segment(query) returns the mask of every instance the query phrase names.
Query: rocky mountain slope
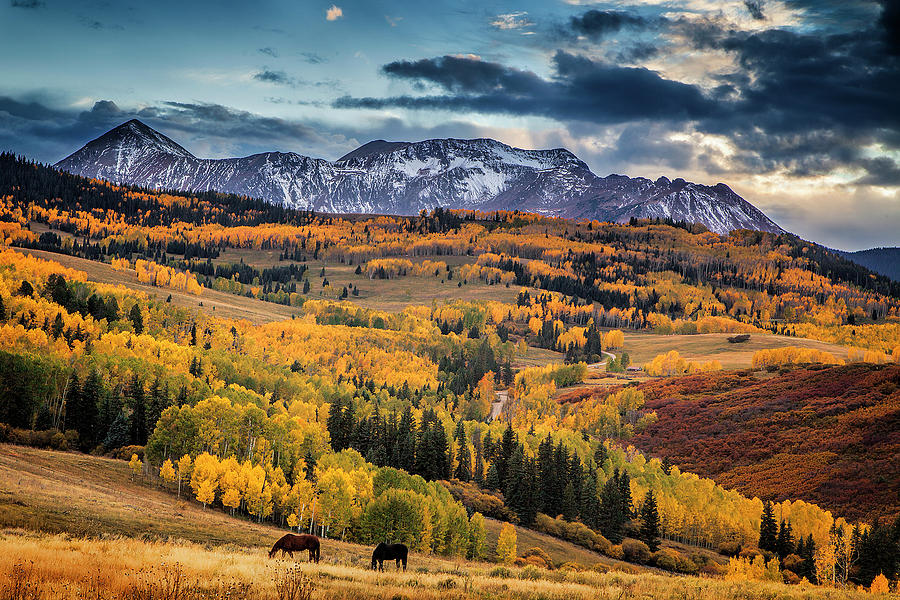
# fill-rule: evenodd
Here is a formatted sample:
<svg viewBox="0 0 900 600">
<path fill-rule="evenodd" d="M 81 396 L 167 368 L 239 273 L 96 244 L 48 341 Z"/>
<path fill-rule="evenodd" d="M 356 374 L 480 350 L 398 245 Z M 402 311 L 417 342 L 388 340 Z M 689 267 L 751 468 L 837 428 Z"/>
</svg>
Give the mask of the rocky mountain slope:
<svg viewBox="0 0 900 600">
<path fill-rule="evenodd" d="M 490 210 L 520 210 L 554 216 L 619 221 L 637 218 L 669 218 L 702 223 L 719 234 L 739 227 L 780 233 L 782 229 L 751 204 L 721 183 L 711 187 L 662 177 L 654 181 L 617 175 L 600 178 L 567 149 L 523 150 L 489 139 L 438 139 L 415 142 L 372 141 L 333 162 L 292 153 L 268 152 L 240 158 L 199 159 L 174 141 L 135 119 L 111 130 L 55 165 L 59 169 L 89 177 L 156 188 L 205 191 L 212 190 L 258 197 L 277 204 L 325 212 L 411 214 L 436 207 Z"/>
</svg>

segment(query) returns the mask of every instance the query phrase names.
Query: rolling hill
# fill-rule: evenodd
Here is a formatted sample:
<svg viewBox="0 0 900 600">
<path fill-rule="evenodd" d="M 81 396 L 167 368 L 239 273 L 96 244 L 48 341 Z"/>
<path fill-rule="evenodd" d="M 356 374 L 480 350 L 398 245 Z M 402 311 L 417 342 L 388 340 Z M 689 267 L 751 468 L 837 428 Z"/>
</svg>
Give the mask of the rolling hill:
<svg viewBox="0 0 900 600">
<path fill-rule="evenodd" d="M 746 494 L 774 500 L 800 498 L 856 520 L 898 515 L 900 508 L 900 365 L 879 366 L 862 363 L 816 369 L 800 369 L 761 379 L 750 372 L 736 371 L 658 380 L 639 385 L 646 398 L 646 408 L 656 411 L 659 421 L 629 441 L 654 456 L 668 459 L 680 468 L 706 476 Z"/>
</svg>

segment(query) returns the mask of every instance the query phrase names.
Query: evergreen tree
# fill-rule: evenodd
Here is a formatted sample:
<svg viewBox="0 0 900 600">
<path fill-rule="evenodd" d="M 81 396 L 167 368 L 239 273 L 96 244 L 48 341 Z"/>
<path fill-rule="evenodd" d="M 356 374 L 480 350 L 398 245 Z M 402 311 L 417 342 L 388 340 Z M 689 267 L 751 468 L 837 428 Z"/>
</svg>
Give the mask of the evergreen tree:
<svg viewBox="0 0 900 600">
<path fill-rule="evenodd" d="M 809 534 L 803 549 L 805 551 L 800 555 L 804 560 L 803 571 L 802 576 L 805 576 L 810 581 L 817 584 L 817 580 L 815 570 L 815 561 L 816 547 L 811 533 Z"/>
<path fill-rule="evenodd" d="M 570 478 L 563 488 L 561 511 L 564 520 L 573 521 L 578 517 L 578 506 L 574 483 Z"/>
<path fill-rule="evenodd" d="M 338 397 L 334 399 L 329 408 L 329 412 L 326 423 L 326 427 L 329 433 L 332 448 L 335 452 L 339 452 L 348 447 L 349 441 L 345 436 L 343 412 L 344 405 L 342 399 Z"/>
<path fill-rule="evenodd" d="M 98 432 L 100 428 L 100 418 L 99 409 L 103 395 L 103 385 L 101 377 L 98 371 L 94 369 L 89 374 L 81 391 L 79 404 L 74 412 L 70 412 L 67 407 L 67 417 L 70 426 L 78 431 L 79 437 L 79 446 L 82 451 L 88 451 L 96 445 Z"/>
<path fill-rule="evenodd" d="M 660 522 L 656 500 L 652 490 L 648 490 L 640 511 L 640 534 L 641 540 L 645 542 L 653 553 L 657 551 L 659 544 L 659 540 Z"/>
<path fill-rule="evenodd" d="M 393 461 L 395 467 L 411 473 L 414 472 L 416 460 L 415 454 L 416 448 L 416 426 L 410 405 L 407 404 L 402 415 L 398 426 L 397 441 L 395 448 L 396 459 Z"/>
<path fill-rule="evenodd" d="M 854 575 L 854 581 L 862 586 L 869 587 L 876 576 L 881 573 L 889 580 L 895 579 L 898 571 L 898 562 L 900 555 L 897 540 L 894 538 L 892 528 L 876 521 L 869 527 L 868 531 L 861 533 L 857 547 L 858 551 L 857 571 Z"/>
<path fill-rule="evenodd" d="M 617 544 L 622 542 L 625 518 L 622 510 L 623 506 L 618 477 L 614 476 L 608 479 L 604 485 L 601 494 L 601 503 L 598 521 L 601 533 L 612 543 Z"/>
<path fill-rule="evenodd" d="M 516 436 L 512 428 L 511 423 L 507 423 L 507 426 L 500 441 L 500 447 L 499 451 L 495 456 L 494 462 L 497 468 L 500 481 L 505 483 L 507 475 L 507 464 L 516 448 L 517 444 Z"/>
<path fill-rule="evenodd" d="M 310 449 L 307 452 L 304 460 L 306 468 L 306 479 L 311 481 L 315 481 L 315 471 L 317 464 L 317 462 Z"/>
<path fill-rule="evenodd" d="M 473 480 L 480 486 L 484 486 L 485 484 L 484 462 L 482 452 L 482 447 L 480 440 L 476 440 L 475 447 L 475 456 L 473 474 Z"/>
<path fill-rule="evenodd" d="M 129 419 L 124 412 L 119 412 L 110 427 L 103 441 L 104 448 L 108 450 L 119 448 L 129 443 L 130 433 Z"/>
<path fill-rule="evenodd" d="M 582 474 L 581 494 L 579 511 L 583 522 L 588 526 L 594 529 L 598 527 L 597 523 L 599 514 L 599 499 L 597 491 L 596 473 L 591 469 Z"/>
<path fill-rule="evenodd" d="M 81 411 L 81 406 L 82 402 L 81 397 L 82 390 L 80 381 L 77 372 L 73 371 L 66 386 L 65 414 L 59 428 L 65 430 L 67 426 L 71 429 L 77 429 L 75 419 L 75 415 Z"/>
<path fill-rule="evenodd" d="M 144 328 L 143 319 L 142 313 L 138 304 L 134 304 L 131 309 L 129 313 L 129 319 L 132 323 L 134 332 L 139 335 L 143 333 Z"/>
<path fill-rule="evenodd" d="M 786 556 L 794 552 L 794 543 L 791 524 L 782 519 L 779 526 L 776 544 L 778 557 L 782 562 Z"/>
<path fill-rule="evenodd" d="M 620 489 L 620 494 L 622 498 L 622 512 L 626 521 L 631 519 L 634 515 L 634 508 L 630 483 L 630 477 L 627 471 L 624 470 L 620 473 L 618 481 Z"/>
<path fill-rule="evenodd" d="M 163 411 L 170 405 L 170 401 L 168 387 L 168 383 L 161 385 L 159 377 L 156 377 L 150 387 L 149 392 L 147 416 L 148 427 L 148 431 L 154 429 L 156 424 L 161 416 Z"/>
<path fill-rule="evenodd" d="M 522 515 L 523 510 L 527 508 L 528 500 L 528 490 L 526 489 L 527 483 L 525 475 L 525 459 L 523 449 L 521 445 L 517 445 L 513 451 L 508 463 L 507 468 L 506 480 L 504 482 L 503 492 L 506 503 L 520 518 L 520 522 L 524 522 Z"/>
<path fill-rule="evenodd" d="M 774 516 L 774 509 L 771 501 L 766 501 L 762 513 L 758 546 L 760 550 L 765 550 L 771 552 L 777 552 L 778 547 L 777 544 L 778 526 Z"/>
<path fill-rule="evenodd" d="M 145 445 L 147 440 L 147 420 L 146 403 L 143 383 L 139 378 L 137 374 L 133 374 L 129 389 L 129 394 L 131 401 L 131 407 L 132 411 L 130 419 L 130 423 L 131 443 L 137 445 Z"/>
<path fill-rule="evenodd" d="M 485 487 L 490 490 L 499 490 L 501 485 L 500 480 L 499 473 L 495 463 L 492 462 L 489 467 L 485 479 Z"/>
<path fill-rule="evenodd" d="M 454 477 L 459 480 L 467 482 L 471 480 L 471 453 L 467 443 L 463 442 L 459 447 L 457 465 Z"/>
</svg>

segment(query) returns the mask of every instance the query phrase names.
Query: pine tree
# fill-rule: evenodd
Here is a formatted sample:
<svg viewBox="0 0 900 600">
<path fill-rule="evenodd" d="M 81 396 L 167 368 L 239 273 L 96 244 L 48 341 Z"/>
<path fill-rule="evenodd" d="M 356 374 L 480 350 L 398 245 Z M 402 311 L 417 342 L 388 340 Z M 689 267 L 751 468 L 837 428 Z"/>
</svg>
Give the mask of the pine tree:
<svg viewBox="0 0 900 600">
<path fill-rule="evenodd" d="M 66 391 L 65 412 L 63 422 L 59 428 L 63 430 L 68 428 L 77 430 L 77 424 L 75 415 L 81 413 L 81 396 L 82 390 L 79 378 L 77 372 L 73 371 L 66 386 Z"/>
<path fill-rule="evenodd" d="M 471 453 L 467 443 L 463 442 L 459 447 L 458 452 L 458 457 L 456 470 L 454 475 L 456 479 L 467 482 L 471 480 Z"/>
<path fill-rule="evenodd" d="M 315 470 L 317 465 L 317 461 L 311 451 L 312 450 L 307 450 L 304 461 L 306 469 L 306 479 L 310 481 L 315 481 Z"/>
<path fill-rule="evenodd" d="M 67 414 L 70 425 L 79 432 L 79 446 L 83 452 L 93 448 L 97 442 L 97 434 L 99 430 L 99 408 L 103 394 L 103 386 L 101 377 L 98 371 L 93 369 L 86 379 L 80 395 L 80 401 L 75 414 Z"/>
<path fill-rule="evenodd" d="M 112 450 L 128 444 L 130 435 L 129 420 L 123 411 L 119 413 L 110 426 L 106 435 L 103 441 L 103 445 L 106 450 Z"/>
<path fill-rule="evenodd" d="M 475 456 L 473 474 L 473 480 L 480 486 L 484 486 L 485 482 L 484 463 L 482 451 L 482 446 L 479 439 L 477 440 L 475 446 Z"/>
<path fill-rule="evenodd" d="M 407 404 L 402 415 L 398 426 L 397 441 L 395 448 L 396 459 L 393 461 L 396 468 L 404 470 L 410 473 L 414 472 L 416 460 L 415 454 L 416 448 L 416 436 L 415 432 L 416 426 L 410 405 Z"/>
<path fill-rule="evenodd" d="M 778 548 L 777 544 L 778 526 L 774 516 L 774 509 L 771 501 L 766 501 L 762 513 L 758 546 L 760 550 L 765 550 L 771 552 L 776 552 Z"/>
<path fill-rule="evenodd" d="M 782 563 L 786 556 L 794 552 L 794 542 L 792 532 L 791 524 L 782 519 L 780 523 L 776 543 L 776 547 L 778 556 Z"/>
<path fill-rule="evenodd" d="M 617 544 L 622 541 L 625 518 L 622 509 L 623 506 L 620 487 L 616 476 L 609 478 L 604 485 L 601 494 L 601 504 L 598 522 L 602 535 L 608 539 L 612 543 Z"/>
<path fill-rule="evenodd" d="M 134 333 L 139 335 L 143 333 L 144 327 L 143 321 L 143 317 L 142 313 L 138 304 L 134 304 L 131 309 L 129 313 L 129 320 L 132 322 Z"/>
<path fill-rule="evenodd" d="M 578 516 L 578 508 L 575 487 L 572 480 L 569 479 L 563 489 L 561 511 L 562 515 L 565 520 L 572 521 Z"/>
<path fill-rule="evenodd" d="M 659 540 L 660 522 L 656 500 L 652 490 L 648 490 L 640 511 L 640 532 L 641 540 L 645 542 L 653 553 L 657 551 L 659 544 Z"/>
<path fill-rule="evenodd" d="M 501 485 L 500 480 L 499 473 L 495 463 L 492 462 L 489 467 L 485 479 L 485 487 L 490 490 L 499 490 Z"/>
<path fill-rule="evenodd" d="M 146 402 L 143 383 L 139 378 L 137 374 L 134 374 L 129 389 L 129 395 L 131 399 L 131 404 L 132 412 L 130 420 L 131 443 L 137 445 L 145 445 L 147 440 L 147 423 Z"/>
<path fill-rule="evenodd" d="M 329 412 L 326 423 L 326 427 L 329 433 L 332 448 L 335 452 L 339 452 L 347 447 L 348 441 L 344 435 L 343 418 L 343 400 L 339 397 L 334 399 L 329 408 Z"/>
</svg>

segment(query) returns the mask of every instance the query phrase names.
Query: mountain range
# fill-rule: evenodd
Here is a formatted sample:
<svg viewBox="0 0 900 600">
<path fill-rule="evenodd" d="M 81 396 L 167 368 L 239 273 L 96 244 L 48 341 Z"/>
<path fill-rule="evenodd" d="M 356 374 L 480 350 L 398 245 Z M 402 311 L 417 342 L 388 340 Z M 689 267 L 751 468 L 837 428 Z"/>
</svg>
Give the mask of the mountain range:
<svg viewBox="0 0 900 600">
<path fill-rule="evenodd" d="M 333 162 L 292 153 L 268 152 L 240 158 L 199 159 L 177 143 L 138 120 L 131 120 L 105 133 L 55 165 L 59 169 L 88 177 L 154 188 L 201 191 L 212 190 L 250 196 L 294 208 L 336 213 L 412 214 L 437 207 L 485 210 L 518 210 L 552 216 L 622 222 L 635 218 L 666 218 L 701 223 L 718 234 L 741 228 L 780 233 L 784 230 L 722 182 L 712 187 L 664 177 L 654 180 L 616 175 L 596 176 L 584 162 L 566 149 L 524 150 L 490 139 L 434 139 L 417 142 L 371 141 Z"/>
</svg>

